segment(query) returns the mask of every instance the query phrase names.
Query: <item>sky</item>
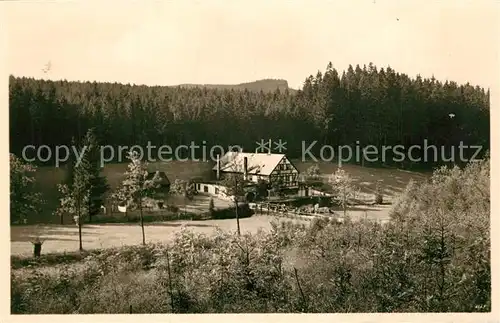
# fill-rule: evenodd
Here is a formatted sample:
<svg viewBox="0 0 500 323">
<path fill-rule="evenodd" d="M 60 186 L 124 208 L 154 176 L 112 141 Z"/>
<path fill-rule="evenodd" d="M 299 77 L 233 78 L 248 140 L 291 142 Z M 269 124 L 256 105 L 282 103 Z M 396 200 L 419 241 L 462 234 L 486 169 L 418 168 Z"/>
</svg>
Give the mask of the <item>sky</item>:
<svg viewBox="0 0 500 323">
<path fill-rule="evenodd" d="M 100 81 L 154 85 L 173 85 L 187 83 L 210 84 L 234 84 L 268 78 L 286 79 L 292 88 L 300 88 L 306 76 L 325 70 L 329 61 L 341 72 L 351 65 L 373 63 L 378 67 L 390 66 L 399 72 L 427 77 L 434 75 L 439 80 L 451 80 L 491 88 L 498 78 L 499 16 L 500 1 L 469 1 L 410 1 L 355 0 L 343 1 L 312 0 L 304 1 L 283 0 L 221 1 L 212 0 L 200 1 L 134 1 L 88 0 L 83 1 L 9 1 L 0 5 L 6 26 L 7 66 L 9 74 L 39 78 Z M 42 71 L 50 60 L 52 66 L 47 74 Z"/>
</svg>

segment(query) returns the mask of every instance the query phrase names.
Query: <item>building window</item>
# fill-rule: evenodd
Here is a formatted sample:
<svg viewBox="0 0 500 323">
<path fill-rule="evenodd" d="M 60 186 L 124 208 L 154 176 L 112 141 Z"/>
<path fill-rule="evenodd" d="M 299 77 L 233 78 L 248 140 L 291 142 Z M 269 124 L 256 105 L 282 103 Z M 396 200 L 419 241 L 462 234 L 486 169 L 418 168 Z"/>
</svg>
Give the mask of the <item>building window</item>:
<svg viewBox="0 0 500 323">
<path fill-rule="evenodd" d="M 205 185 L 204 188 L 204 192 L 207 193 L 208 193 L 208 186 Z"/>
<path fill-rule="evenodd" d="M 219 194 L 219 189 L 217 186 L 215 189 L 215 194 Z"/>
</svg>

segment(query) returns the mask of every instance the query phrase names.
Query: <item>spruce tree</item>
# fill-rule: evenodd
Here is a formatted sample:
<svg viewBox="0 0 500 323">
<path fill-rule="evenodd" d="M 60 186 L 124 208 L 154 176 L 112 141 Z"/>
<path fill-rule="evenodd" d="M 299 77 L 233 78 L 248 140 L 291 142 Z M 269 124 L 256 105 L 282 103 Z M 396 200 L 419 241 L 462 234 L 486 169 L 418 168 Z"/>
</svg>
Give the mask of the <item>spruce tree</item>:
<svg viewBox="0 0 500 323">
<path fill-rule="evenodd" d="M 89 217 L 89 224 L 92 220 L 92 217 L 100 212 L 101 207 L 104 203 L 106 194 L 109 188 L 106 177 L 101 175 L 101 162 L 100 147 L 98 143 L 98 140 L 95 134 L 95 130 L 91 128 L 88 131 L 83 141 L 83 144 L 85 148 L 85 153 L 83 158 L 87 161 L 90 179 L 89 188 L 90 197 L 88 201 Z"/>
</svg>

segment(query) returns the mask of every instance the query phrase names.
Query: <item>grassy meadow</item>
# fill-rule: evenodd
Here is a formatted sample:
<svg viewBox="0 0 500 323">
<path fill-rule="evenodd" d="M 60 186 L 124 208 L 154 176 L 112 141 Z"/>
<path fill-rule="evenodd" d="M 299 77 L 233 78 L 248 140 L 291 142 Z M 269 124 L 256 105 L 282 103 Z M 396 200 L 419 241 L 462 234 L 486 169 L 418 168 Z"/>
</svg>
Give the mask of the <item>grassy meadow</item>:
<svg viewBox="0 0 500 323">
<path fill-rule="evenodd" d="M 58 167 L 44 166 L 38 168 L 35 174 L 37 189 L 42 192 L 45 203 L 41 214 L 35 214 L 28 219 L 29 223 L 33 223 L 56 224 L 60 222 L 59 218 L 52 214 L 58 206 L 59 200 L 59 194 L 57 189 L 57 185 L 63 182 L 65 177 L 66 171 L 65 167 Z M 164 171 L 167 175 L 172 183 L 177 179 L 187 180 L 191 178 L 200 177 L 206 177 L 209 173 L 212 165 L 208 163 L 190 161 L 182 162 L 174 162 L 152 163 L 149 165 L 150 171 Z M 127 169 L 127 163 L 111 163 L 104 166 L 102 172 L 107 179 L 111 191 L 117 188 L 121 183 L 124 178 L 124 174 Z M 171 196 L 172 202 L 183 203 L 182 201 Z M 64 223 L 71 223 L 72 219 L 69 216 Z"/>
</svg>

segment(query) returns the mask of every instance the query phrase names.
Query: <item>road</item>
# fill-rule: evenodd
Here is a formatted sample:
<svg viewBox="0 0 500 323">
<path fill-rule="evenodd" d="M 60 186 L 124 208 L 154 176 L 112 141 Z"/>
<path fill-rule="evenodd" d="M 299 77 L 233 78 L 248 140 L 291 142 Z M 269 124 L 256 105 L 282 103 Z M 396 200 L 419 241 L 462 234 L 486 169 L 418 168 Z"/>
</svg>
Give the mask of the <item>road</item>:
<svg viewBox="0 0 500 323">
<path fill-rule="evenodd" d="M 11 226 L 11 254 L 22 255 L 31 255 L 33 247 L 30 241 L 38 236 L 44 241 L 41 253 L 64 252 L 78 251 L 78 228 L 74 225 L 30 225 L 28 226 Z M 84 225 L 82 235 L 84 249 L 108 248 L 126 245 L 134 245 L 142 243 L 142 236 L 140 224 L 100 224 L 98 225 Z M 145 224 L 145 233 L 147 242 L 168 242 L 184 226 L 193 231 L 209 235 L 214 233 L 217 227 L 225 231 L 236 231 L 236 219 L 227 220 L 185 221 L 177 221 Z M 250 218 L 239 219 L 242 232 L 256 233 L 260 229 L 267 230 L 271 228 L 270 222 L 278 219 L 275 217 L 258 215 Z"/>
</svg>

